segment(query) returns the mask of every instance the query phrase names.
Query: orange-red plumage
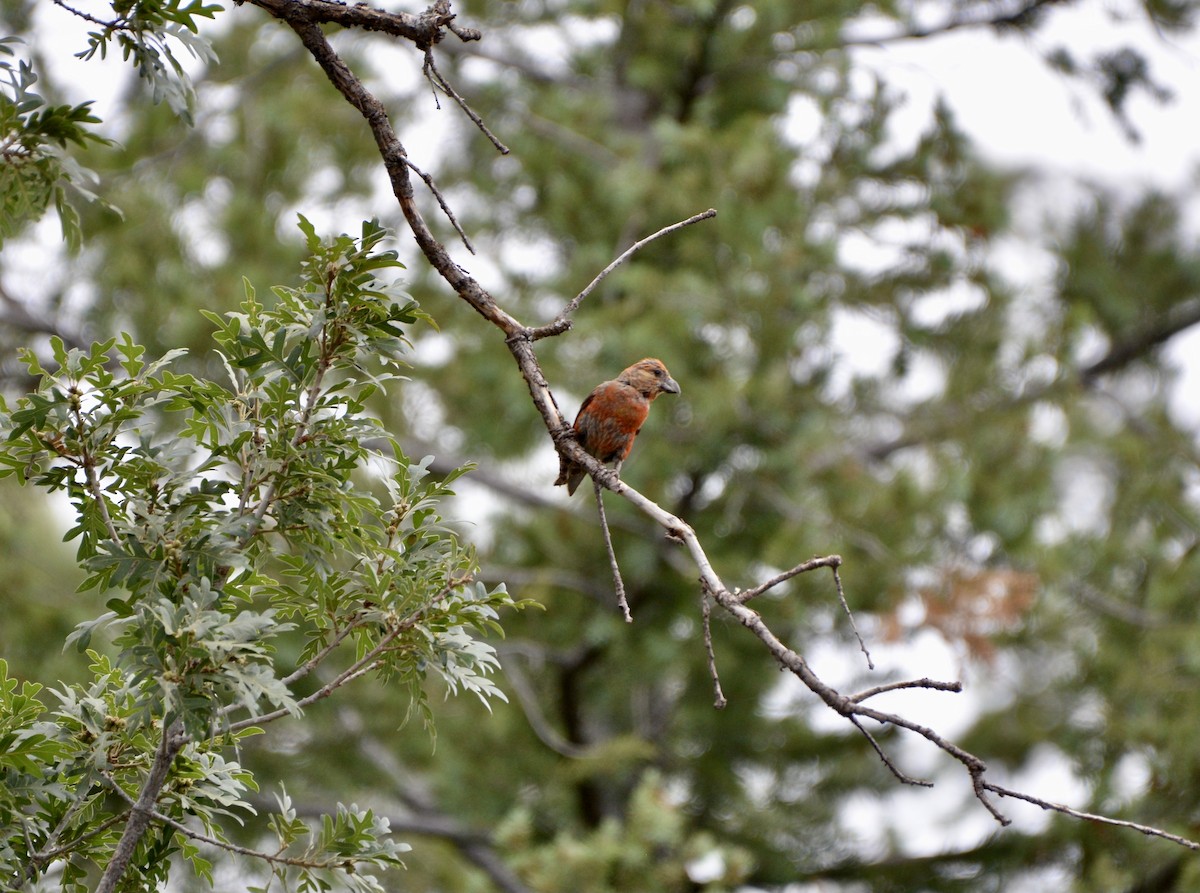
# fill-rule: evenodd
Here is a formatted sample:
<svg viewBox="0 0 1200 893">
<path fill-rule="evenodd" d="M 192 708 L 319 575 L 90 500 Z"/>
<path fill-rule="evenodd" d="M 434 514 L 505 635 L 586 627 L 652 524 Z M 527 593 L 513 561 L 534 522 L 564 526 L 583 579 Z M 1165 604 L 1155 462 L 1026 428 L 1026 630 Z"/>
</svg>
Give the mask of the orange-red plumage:
<svg viewBox="0 0 1200 893">
<path fill-rule="evenodd" d="M 621 463 L 628 457 L 637 434 L 648 415 L 650 403 L 661 393 L 680 393 L 680 388 L 661 361 L 650 357 L 628 367 L 614 380 L 604 382 L 595 388 L 582 404 L 573 426 L 577 441 L 584 450 L 604 464 L 614 464 L 619 473 Z M 557 485 L 565 484 L 572 495 L 586 473 L 582 466 L 561 457 Z"/>
</svg>

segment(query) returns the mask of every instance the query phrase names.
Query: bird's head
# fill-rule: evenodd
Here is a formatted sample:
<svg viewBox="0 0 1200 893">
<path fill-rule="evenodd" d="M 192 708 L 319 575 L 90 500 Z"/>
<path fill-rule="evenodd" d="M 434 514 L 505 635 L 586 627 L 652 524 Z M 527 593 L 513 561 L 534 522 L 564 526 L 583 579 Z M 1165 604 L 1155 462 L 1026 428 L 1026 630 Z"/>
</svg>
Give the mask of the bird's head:
<svg viewBox="0 0 1200 893">
<path fill-rule="evenodd" d="M 664 364 L 658 359 L 646 358 L 625 369 L 618 378 L 618 380 L 635 388 L 652 401 L 660 392 L 679 394 L 681 390 L 679 385 L 671 376 Z"/>
</svg>

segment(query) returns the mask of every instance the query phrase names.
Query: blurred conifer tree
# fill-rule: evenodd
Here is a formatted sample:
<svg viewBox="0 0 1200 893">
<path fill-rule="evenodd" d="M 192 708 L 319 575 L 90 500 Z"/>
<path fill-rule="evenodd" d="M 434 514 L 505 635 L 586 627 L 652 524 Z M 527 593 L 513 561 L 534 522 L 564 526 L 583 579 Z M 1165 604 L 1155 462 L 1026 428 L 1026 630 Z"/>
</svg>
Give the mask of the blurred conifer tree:
<svg viewBox="0 0 1200 893">
<path fill-rule="evenodd" d="M 1094 193 L 1066 222 L 1018 233 L 1013 211 L 1040 189 L 1039 171 L 995 170 L 940 104 L 913 145 L 898 145 L 890 121 L 902 98 L 864 73 L 838 39 L 859 5 L 711 0 L 473 0 L 455 7 L 462 22 L 484 30 L 482 44 L 438 48 L 439 66 L 513 152 L 502 157 L 417 75 L 421 59 L 371 35 L 338 35 L 340 49 L 369 72 L 417 163 L 433 172 L 478 249 L 477 274 L 523 320 L 547 320 L 634 239 L 711 206 L 720 216 L 643 250 L 584 303 L 572 332 L 540 350 L 567 415 L 594 384 L 646 354 L 662 357 L 684 390 L 649 421 L 623 476 L 695 526 L 727 581 L 746 583 L 815 553 L 841 553 L 849 599 L 871 640 L 923 648 L 940 639 L 958 657 L 969 692 L 942 705 L 972 716 L 963 744 L 1016 778 L 1049 765 L 1080 780 L 1084 807 L 1187 833 L 1200 786 L 1197 638 L 1197 443 L 1167 406 L 1175 376 L 1160 348 L 1199 319 L 1200 256 L 1182 224 L 1177 196 Z M 451 702 L 440 712 L 438 747 L 404 734 L 384 688 L 309 722 L 295 748 L 247 750 L 259 771 L 303 770 L 289 790 L 301 804 L 372 798 L 432 833 L 407 862 L 410 888 L 493 890 L 478 853 L 437 821 L 485 832 L 527 890 L 782 889 L 793 882 L 878 891 L 975 891 L 1055 884 L 1076 889 L 1190 889 L 1200 872 L 1172 846 L 1063 819 L 951 836 L 952 826 L 982 812 L 962 778 L 886 733 L 882 741 L 940 783 L 933 793 L 901 790 L 855 730 L 819 721 L 820 707 L 785 683 L 751 637 L 718 625 L 714 641 L 729 708 L 712 710 L 693 574 L 648 524 L 614 501 L 609 511 L 636 622 L 621 623 L 589 494 L 566 503 L 551 488 L 555 459 L 503 345 L 415 261 L 411 289 L 442 328 L 419 342 L 414 382 L 380 412 L 413 454 L 482 464 L 473 512 L 488 575 L 547 607 L 506 621 L 509 703 L 482 722 L 475 704 Z M 397 227 L 401 251 L 414 258 L 365 129 L 290 37 L 247 5 L 222 14 L 213 44 L 220 61 L 197 76 L 194 128 L 131 89 L 120 117 L 119 147 L 92 147 L 84 158 L 123 217 L 82 205 L 83 251 L 47 279 L 49 316 L 76 289 L 85 334 L 130 327 L 157 352 L 208 338 L 197 308 L 232 308 L 243 276 L 267 282 L 296 267 L 296 242 L 281 237 L 297 212 L 325 214 L 343 229 L 372 214 Z M 801 651 L 856 653 L 826 586 L 803 579 L 762 608 Z M 997 16 L 991 4 L 878 5 L 872 11 L 897 35 L 929 20 L 1037 30 L 1046 3 Z M 1156 88 L 1149 70 L 1114 51 L 1090 61 L 1067 48 L 1047 54 L 1057 70 L 1095 80 L 1122 120 L 1129 89 Z M 6 551 L 14 611 L 73 601 L 65 590 L 22 581 L 14 547 Z M 1057 275 L 1041 289 L 1010 276 L 1003 260 L 1015 250 L 1051 256 Z M 1195 4 L 1145 5 L 1161 28 L 1190 29 Z M 854 815 L 867 804 L 881 806 L 879 826 L 864 837 Z M 936 800 L 949 819 L 917 823 L 908 812 Z M 913 844 L 915 825 L 954 842 L 944 849 Z M 9 3 L 5 14 L 18 34 L 29 4 Z M 847 669 L 847 685 L 878 678 Z M 799 140 L 788 124 L 815 120 Z M 485 483 L 509 482 L 521 500 Z"/>
</svg>

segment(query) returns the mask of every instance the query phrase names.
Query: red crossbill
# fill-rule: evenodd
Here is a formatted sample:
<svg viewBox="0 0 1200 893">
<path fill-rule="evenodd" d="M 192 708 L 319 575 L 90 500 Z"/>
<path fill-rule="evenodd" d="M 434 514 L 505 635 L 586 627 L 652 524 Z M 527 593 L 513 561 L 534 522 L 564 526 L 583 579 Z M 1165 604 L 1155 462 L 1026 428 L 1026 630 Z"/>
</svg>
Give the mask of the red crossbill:
<svg viewBox="0 0 1200 893">
<path fill-rule="evenodd" d="M 573 426 L 577 441 L 584 450 L 604 464 L 613 464 L 618 474 L 622 462 L 628 457 L 638 432 L 648 415 L 650 405 L 661 392 L 680 394 L 680 387 L 659 359 L 646 358 L 628 367 L 614 380 L 604 382 L 595 388 L 582 404 Z M 560 457 L 560 471 L 555 486 L 565 484 L 572 495 L 587 472 L 581 465 Z"/>
</svg>

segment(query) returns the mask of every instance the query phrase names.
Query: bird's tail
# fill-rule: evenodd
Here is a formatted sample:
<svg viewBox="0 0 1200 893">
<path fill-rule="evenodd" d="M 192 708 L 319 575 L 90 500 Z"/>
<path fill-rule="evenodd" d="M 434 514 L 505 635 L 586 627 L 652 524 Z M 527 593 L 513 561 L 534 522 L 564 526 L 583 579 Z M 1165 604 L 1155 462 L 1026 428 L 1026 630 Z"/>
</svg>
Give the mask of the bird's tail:
<svg viewBox="0 0 1200 893">
<path fill-rule="evenodd" d="M 555 486 L 561 486 L 565 484 L 567 487 L 569 495 L 573 495 L 586 473 L 582 467 L 576 464 L 560 458 L 560 469 L 558 477 L 555 482 Z"/>
</svg>

